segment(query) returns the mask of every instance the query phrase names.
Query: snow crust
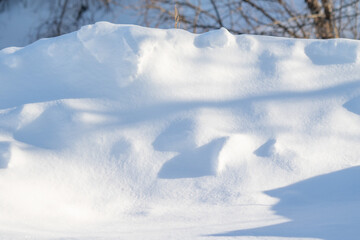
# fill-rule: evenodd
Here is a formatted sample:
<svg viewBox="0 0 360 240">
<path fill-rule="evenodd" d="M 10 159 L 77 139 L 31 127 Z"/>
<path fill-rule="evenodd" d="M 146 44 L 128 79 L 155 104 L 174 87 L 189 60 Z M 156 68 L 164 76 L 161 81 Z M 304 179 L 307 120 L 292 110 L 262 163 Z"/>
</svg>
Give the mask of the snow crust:
<svg viewBox="0 0 360 240">
<path fill-rule="evenodd" d="M 359 237 L 360 215 L 360 42 L 345 39 L 329 40 L 301 40 L 245 35 L 235 36 L 223 29 L 199 35 L 180 30 L 162 30 L 99 22 L 58 38 L 40 40 L 24 48 L 7 48 L 0 51 L 0 239 L 149 239 L 307 239 L 350 240 Z"/>
</svg>

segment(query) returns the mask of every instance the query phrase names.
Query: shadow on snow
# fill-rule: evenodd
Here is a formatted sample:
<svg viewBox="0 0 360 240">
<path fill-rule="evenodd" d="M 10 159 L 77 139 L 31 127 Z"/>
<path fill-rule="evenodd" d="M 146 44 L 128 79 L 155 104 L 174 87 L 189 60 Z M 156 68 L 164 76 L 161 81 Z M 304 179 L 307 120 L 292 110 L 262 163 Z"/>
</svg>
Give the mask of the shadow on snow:
<svg viewBox="0 0 360 240">
<path fill-rule="evenodd" d="M 317 238 L 328 240 L 352 240 L 356 238 L 360 235 L 360 166 L 359 166 L 311 178 L 279 189 L 268 191 L 265 193 L 280 200 L 272 209 L 278 214 L 290 219 L 291 221 L 279 224 L 251 229 L 238 230 L 210 235 L 213 236 L 263 236 L 286 237 Z"/>
</svg>

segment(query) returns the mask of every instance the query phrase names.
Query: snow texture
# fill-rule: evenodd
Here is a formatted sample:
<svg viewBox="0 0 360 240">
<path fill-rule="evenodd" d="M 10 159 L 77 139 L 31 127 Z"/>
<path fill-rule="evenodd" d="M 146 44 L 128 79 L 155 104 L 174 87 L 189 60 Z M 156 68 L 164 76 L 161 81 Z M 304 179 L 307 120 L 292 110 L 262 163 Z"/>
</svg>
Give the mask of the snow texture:
<svg viewBox="0 0 360 240">
<path fill-rule="evenodd" d="M 360 235 L 360 171 L 360 70 L 359 53 L 360 42 L 342 39 L 332 40 L 302 40 L 246 35 L 234 36 L 224 28 L 199 35 L 176 29 L 163 30 L 99 22 L 72 33 L 55 38 L 43 39 L 23 48 L 9 47 L 0 52 L 0 239 L 263 239 L 305 239 L 354 240 Z"/>
</svg>

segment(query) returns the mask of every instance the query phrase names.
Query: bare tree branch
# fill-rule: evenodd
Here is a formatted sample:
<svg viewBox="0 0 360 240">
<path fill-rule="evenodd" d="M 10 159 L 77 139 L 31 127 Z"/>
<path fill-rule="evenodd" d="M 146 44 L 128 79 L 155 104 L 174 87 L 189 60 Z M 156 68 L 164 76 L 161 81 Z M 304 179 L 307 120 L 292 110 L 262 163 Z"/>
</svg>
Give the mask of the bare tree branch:
<svg viewBox="0 0 360 240">
<path fill-rule="evenodd" d="M 220 27 L 223 27 L 224 26 L 222 22 L 221 17 L 219 13 L 218 9 L 214 1 L 215 0 L 211 0 L 211 3 L 215 11 L 217 18 L 218 24 L 219 22 Z"/>
</svg>

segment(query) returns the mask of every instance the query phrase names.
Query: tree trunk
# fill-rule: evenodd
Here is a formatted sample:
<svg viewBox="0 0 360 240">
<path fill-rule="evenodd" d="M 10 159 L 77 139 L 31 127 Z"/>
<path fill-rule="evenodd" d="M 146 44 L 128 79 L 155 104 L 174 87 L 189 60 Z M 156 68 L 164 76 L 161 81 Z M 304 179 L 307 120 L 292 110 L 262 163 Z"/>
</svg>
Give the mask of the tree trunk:
<svg viewBox="0 0 360 240">
<path fill-rule="evenodd" d="M 332 0 L 321 0 L 321 5 L 319 1 L 320 0 L 304 0 L 307 4 L 308 8 L 313 16 L 314 20 L 314 23 L 316 31 L 317 38 L 327 39 L 330 38 L 335 38 L 339 37 L 337 29 L 334 21 L 333 4 Z"/>
</svg>

